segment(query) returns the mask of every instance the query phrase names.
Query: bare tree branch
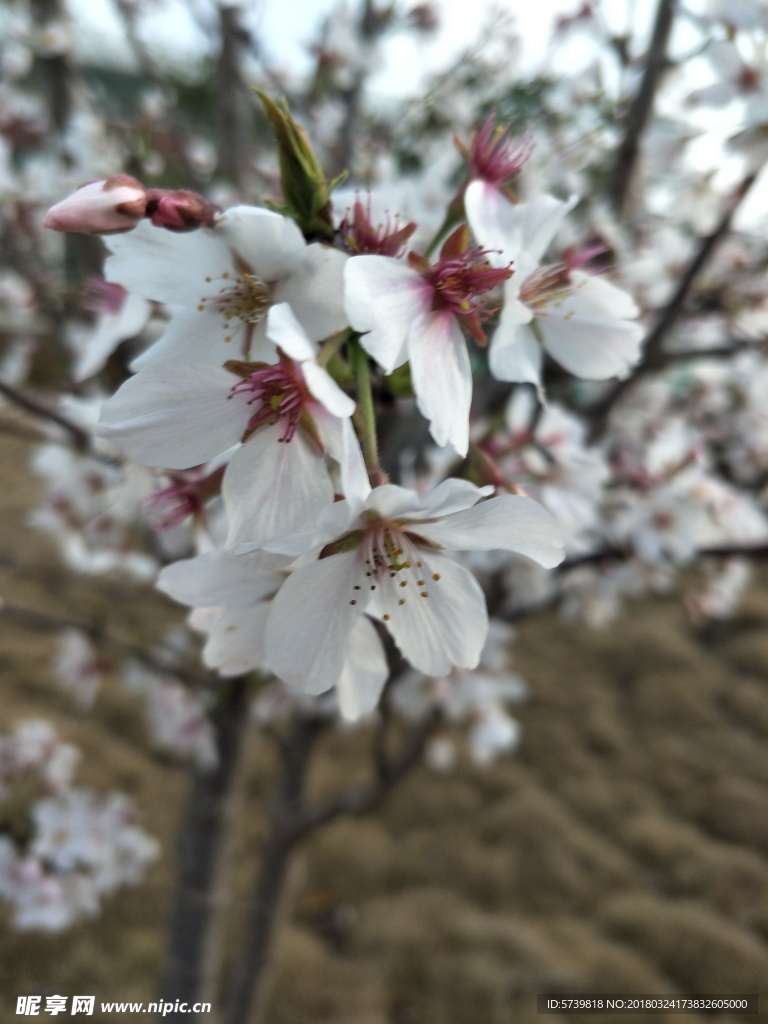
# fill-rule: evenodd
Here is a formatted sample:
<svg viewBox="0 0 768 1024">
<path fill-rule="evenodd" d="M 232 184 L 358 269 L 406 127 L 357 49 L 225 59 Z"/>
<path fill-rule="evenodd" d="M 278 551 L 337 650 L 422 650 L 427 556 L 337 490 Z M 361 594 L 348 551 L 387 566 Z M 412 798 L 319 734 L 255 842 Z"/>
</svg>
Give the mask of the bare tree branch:
<svg viewBox="0 0 768 1024">
<path fill-rule="evenodd" d="M 625 131 L 608 188 L 608 197 L 615 212 L 619 214 L 623 212 L 630 189 L 642 137 L 652 111 L 656 93 L 667 65 L 666 51 L 675 13 L 676 0 L 659 0 L 650 44 L 646 57 L 645 70 L 638 90 L 627 114 Z"/>
<path fill-rule="evenodd" d="M 38 417 L 56 424 L 65 430 L 70 437 L 77 450 L 84 453 L 90 451 L 92 444 L 90 432 L 37 398 L 0 379 L 0 393 L 13 403 Z"/>
<path fill-rule="evenodd" d="M 223 692 L 211 718 L 216 740 L 218 763 L 213 771 L 196 770 L 192 777 L 186 812 L 178 840 L 179 869 L 175 903 L 171 917 L 166 968 L 162 998 L 171 1003 L 198 1001 L 209 996 L 209 975 L 218 965 L 218 948 L 222 930 L 217 926 L 224 900 L 222 890 L 227 872 L 234 820 L 234 805 L 237 788 L 236 783 L 248 718 L 247 703 L 248 690 L 245 677 L 221 684 Z M 172 1024 L 190 1021 L 189 1014 L 172 1012 L 166 1019 Z"/>
</svg>

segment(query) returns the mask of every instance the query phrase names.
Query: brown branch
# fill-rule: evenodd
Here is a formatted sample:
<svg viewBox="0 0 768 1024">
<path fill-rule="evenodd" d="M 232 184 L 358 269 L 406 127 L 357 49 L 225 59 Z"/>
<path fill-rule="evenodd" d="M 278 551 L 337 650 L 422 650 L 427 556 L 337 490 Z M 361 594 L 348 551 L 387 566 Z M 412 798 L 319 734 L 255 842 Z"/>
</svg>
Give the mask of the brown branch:
<svg viewBox="0 0 768 1024">
<path fill-rule="evenodd" d="M 427 717 L 411 730 L 395 753 L 387 758 L 377 757 L 376 776 L 357 786 L 351 787 L 318 807 L 304 809 L 295 824 L 301 835 L 343 816 L 360 816 L 374 809 L 394 786 L 423 756 L 427 741 L 434 730 L 437 719 L 437 714 Z"/>
<path fill-rule="evenodd" d="M 729 231 L 736 212 L 757 177 L 757 172 L 752 172 L 742 181 L 728 204 L 719 222 L 711 233 L 704 237 L 680 280 L 673 296 L 660 315 L 645 341 L 642 359 L 630 376 L 618 382 L 588 411 L 591 422 L 590 438 L 593 442 L 601 437 L 607 426 L 610 413 L 617 401 L 643 376 L 658 369 L 664 364 L 666 357 L 662 347 L 667 336 L 682 314 L 686 300 L 698 276 L 720 243 Z"/>
<path fill-rule="evenodd" d="M 42 401 L 6 382 L 0 379 L 0 394 L 6 397 L 11 402 L 38 417 L 52 422 L 63 428 L 68 434 L 77 450 L 84 453 L 90 451 L 92 444 L 92 438 L 88 431 Z"/>
<path fill-rule="evenodd" d="M 246 112 L 244 106 L 244 89 L 240 67 L 240 56 L 243 45 L 250 40 L 248 34 L 240 21 L 240 12 L 236 6 L 221 4 L 219 10 L 220 49 L 216 72 L 216 101 L 218 132 L 218 170 L 221 175 L 235 183 L 239 189 L 245 190 L 248 173 L 248 145 Z"/>
<path fill-rule="evenodd" d="M 110 647 L 124 656 L 132 657 L 157 673 L 164 675 L 171 675 L 196 687 L 210 685 L 210 679 L 181 666 L 170 667 L 165 660 L 148 653 L 144 647 L 125 640 L 109 632 L 101 625 L 93 621 L 75 619 L 5 602 L 0 599 L 0 620 L 4 620 L 18 627 L 38 632 L 61 632 L 67 630 L 78 630 L 88 637 L 92 642 Z"/>
<path fill-rule="evenodd" d="M 197 770 L 193 773 L 185 817 L 178 840 L 178 878 L 168 940 L 166 970 L 162 993 L 163 1000 L 173 1003 L 198 1001 L 208 997 L 209 974 L 217 965 L 217 941 L 220 937 L 219 921 L 223 904 L 221 890 L 227 871 L 234 819 L 234 807 L 241 756 L 248 718 L 247 710 L 248 690 L 245 678 L 221 684 L 223 691 L 210 719 L 216 738 L 218 761 L 214 771 Z M 165 1019 L 171 1024 L 190 1021 L 189 1014 L 173 1013 Z"/>
<path fill-rule="evenodd" d="M 241 940 L 228 991 L 229 996 L 224 1015 L 225 1024 L 250 1024 L 257 1019 L 265 998 L 272 950 L 282 907 L 285 901 L 286 885 L 293 851 L 303 833 L 297 829 L 296 823 L 304 797 L 311 757 L 318 737 L 327 726 L 326 720 L 298 712 L 283 747 L 282 771 L 277 783 L 275 799 L 268 824 L 268 833 L 248 910 L 244 934 Z"/>
<path fill-rule="evenodd" d="M 655 96 L 667 64 L 666 52 L 675 12 L 676 0 L 659 0 L 651 39 L 646 58 L 645 70 L 638 90 L 627 114 L 625 131 L 608 188 L 608 197 L 613 208 L 618 215 L 623 212 L 633 178 L 641 140 L 653 108 Z"/>
</svg>

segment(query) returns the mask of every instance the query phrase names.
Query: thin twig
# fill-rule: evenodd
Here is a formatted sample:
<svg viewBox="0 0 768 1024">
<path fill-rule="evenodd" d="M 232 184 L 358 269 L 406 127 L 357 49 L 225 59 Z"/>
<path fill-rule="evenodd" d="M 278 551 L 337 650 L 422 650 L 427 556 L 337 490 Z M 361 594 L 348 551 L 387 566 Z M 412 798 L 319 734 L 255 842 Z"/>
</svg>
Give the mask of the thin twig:
<svg viewBox="0 0 768 1024">
<path fill-rule="evenodd" d="M 386 759 L 378 757 L 375 777 L 361 784 L 351 787 L 319 806 L 304 808 L 294 825 L 300 833 L 304 834 L 343 816 L 359 816 L 369 812 L 377 806 L 392 788 L 423 756 L 426 744 L 435 727 L 438 715 L 430 715 L 411 730 L 395 753 Z"/>
<path fill-rule="evenodd" d="M 625 132 L 618 153 L 608 190 L 609 199 L 613 208 L 618 214 L 622 214 L 629 193 L 642 137 L 652 111 L 655 97 L 663 74 L 667 66 L 667 45 L 674 18 L 676 0 L 659 0 L 650 44 L 646 57 L 645 70 L 638 90 L 627 114 Z"/>
<path fill-rule="evenodd" d="M 90 433 L 85 429 L 58 411 L 35 397 L 0 379 L 0 393 L 13 403 L 38 417 L 52 422 L 63 428 L 70 436 L 75 447 L 81 452 L 87 452 L 91 448 L 92 442 Z"/>
<path fill-rule="evenodd" d="M 180 666 L 169 667 L 163 658 L 157 657 L 146 651 L 145 647 L 125 640 L 109 632 L 101 625 L 93 621 L 80 620 L 2 601 L 0 605 L 0 619 L 22 628 L 40 632 L 61 632 L 67 630 L 77 630 L 89 637 L 95 643 L 100 643 L 115 650 L 125 656 L 130 656 L 152 670 L 163 675 L 170 675 L 197 687 L 210 685 L 210 679 Z"/>
</svg>

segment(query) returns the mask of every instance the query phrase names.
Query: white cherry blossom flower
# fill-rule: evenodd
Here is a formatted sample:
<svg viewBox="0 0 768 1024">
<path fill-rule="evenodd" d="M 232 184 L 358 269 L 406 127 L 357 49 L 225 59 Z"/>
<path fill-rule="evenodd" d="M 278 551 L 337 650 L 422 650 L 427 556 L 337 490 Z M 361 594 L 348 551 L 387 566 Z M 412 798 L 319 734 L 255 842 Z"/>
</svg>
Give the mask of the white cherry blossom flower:
<svg viewBox="0 0 768 1024">
<path fill-rule="evenodd" d="M 295 222 L 268 210 L 240 205 L 225 212 L 212 228 L 202 228 L 187 234 L 176 234 L 142 221 L 131 233 L 104 239 L 112 254 L 104 267 L 104 277 L 145 298 L 166 303 L 176 308 L 164 336 L 135 362 L 136 369 L 161 361 L 187 359 L 220 365 L 228 359 L 270 360 L 273 352 L 266 333 L 267 312 L 274 304 L 287 303 L 310 338 L 316 341 L 342 330 L 347 324 L 342 302 L 342 275 L 346 254 L 319 243 L 307 245 Z"/>
<path fill-rule="evenodd" d="M 324 460 L 326 451 L 342 465 L 342 488 L 356 475 L 364 475 L 362 457 L 349 419 L 356 405 L 316 362 L 314 347 L 285 303 L 270 308 L 266 328 L 272 348 L 269 362 L 233 361 L 219 367 L 194 361 L 162 362 L 146 367 L 126 382 L 104 406 L 99 433 L 122 447 L 130 457 L 145 465 L 181 470 L 198 465 L 244 442 L 234 454 L 224 474 L 223 495 L 231 520 L 231 542 L 264 540 L 313 526 L 317 513 L 333 500 L 334 488 Z"/>
<path fill-rule="evenodd" d="M 265 633 L 271 602 L 286 578 L 286 570 L 266 568 L 267 560 L 262 552 L 235 554 L 228 551 L 211 551 L 166 567 L 160 574 L 157 587 L 177 600 L 195 608 L 193 624 L 208 635 L 203 654 L 204 663 L 226 677 L 239 675 L 252 671 L 264 671 L 266 666 Z M 334 683 L 340 710 L 346 720 L 355 720 L 375 709 L 388 674 L 388 669 L 383 649 L 373 624 L 361 617 L 350 632 L 338 675 Z M 273 555 L 271 564 L 279 565 L 292 559 Z M 322 690 L 305 687 L 305 693 L 319 693 L 331 687 L 324 685 Z"/>
<path fill-rule="evenodd" d="M 629 295 L 602 278 L 589 275 L 580 269 L 581 257 L 570 257 L 561 263 L 540 266 L 540 262 L 560 224 L 573 205 L 545 195 L 516 206 L 497 197 L 489 204 L 481 181 L 469 184 L 465 197 L 467 217 L 477 240 L 489 250 L 499 250 L 498 260 L 513 261 L 515 273 L 506 283 L 504 307 L 488 353 L 491 372 L 499 380 L 534 384 L 543 398 L 541 381 L 544 350 L 574 376 L 596 380 L 625 376 L 639 357 L 642 329 L 631 321 L 639 312 Z"/>
<path fill-rule="evenodd" d="M 563 559 L 563 541 L 551 515 L 530 499 L 506 495 L 478 504 L 492 489 L 480 489 L 467 482 L 450 478 L 424 497 L 394 484 L 378 487 L 365 498 L 337 503 L 322 516 L 313 542 L 323 546 L 318 560 L 295 570 L 274 599 L 267 623 L 266 652 L 268 666 L 285 681 L 320 693 L 333 686 L 340 673 L 349 633 L 365 612 L 384 622 L 401 651 L 414 667 L 430 675 L 445 676 L 454 665 L 471 668 L 477 664 L 489 624 L 482 590 L 471 572 L 443 553 L 447 550 L 508 548 L 550 567 Z"/>
<path fill-rule="evenodd" d="M 345 269 L 345 303 L 351 327 L 363 333 L 361 343 L 387 374 L 409 360 L 413 387 L 420 412 L 430 421 L 430 433 L 439 447 L 449 444 L 463 457 L 468 449 L 472 377 L 463 327 L 482 345 L 487 342 L 480 323 L 490 312 L 476 300 L 510 276 L 509 268 L 494 268 L 478 246 L 469 246 L 467 229 L 460 229 L 446 241 L 434 266 L 413 251 L 405 261 L 382 255 L 364 255 L 350 258 Z"/>
</svg>

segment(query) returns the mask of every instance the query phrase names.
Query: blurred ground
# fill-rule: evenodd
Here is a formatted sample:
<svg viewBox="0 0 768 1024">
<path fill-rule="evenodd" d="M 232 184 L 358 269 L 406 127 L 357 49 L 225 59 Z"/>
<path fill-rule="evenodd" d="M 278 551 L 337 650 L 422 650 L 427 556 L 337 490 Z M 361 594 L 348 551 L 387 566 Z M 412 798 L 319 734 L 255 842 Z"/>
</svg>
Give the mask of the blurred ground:
<svg viewBox="0 0 768 1024">
<path fill-rule="evenodd" d="M 515 666 L 530 684 L 531 700 L 519 709 L 524 738 L 517 754 L 486 770 L 463 763 L 447 778 L 419 768 L 374 819 L 338 822 L 302 849 L 292 875 L 293 909 L 281 936 L 267 1024 L 502 1024 L 539 1021 L 608 1021 L 611 1017 L 536 1017 L 535 993 L 587 989 L 621 993 L 762 993 L 763 1020 L 768 1011 L 768 589 L 755 587 L 737 618 L 703 632 L 691 628 L 675 599 L 635 604 L 620 625 L 596 634 L 545 617 L 520 627 Z M 184 771 L 148 751 L 136 702 L 116 686 L 107 687 L 87 720 L 55 686 L 48 667 L 55 638 L 0 622 L 4 728 L 23 718 L 44 715 L 85 752 L 78 780 L 100 789 L 118 788 L 134 796 L 144 813 L 144 826 L 163 842 L 163 855 L 144 883 L 107 903 L 103 917 L 57 937 L 3 932 L 0 949 L 0 1020 L 13 1020 L 17 994 L 95 994 L 98 1000 L 153 1000 L 161 968 L 174 856 L 173 836 L 186 789 Z M 0 432 L 5 485 L 0 496 L 0 592 L 8 601 L 79 617 L 99 609 L 126 637 L 178 615 L 159 595 L 109 581 L 75 581 L 56 567 L 53 549 L 22 522 L 37 487 L 27 471 L 24 443 Z M 233 929 L 240 918 L 268 790 L 270 767 L 257 749 L 246 789 L 246 825 L 238 847 L 229 913 Z M 343 783 L 362 770 L 361 739 L 340 736 L 326 748 L 314 782 L 322 788 Z M 679 1014 L 616 1017 L 622 1021 L 699 1022 L 706 1018 Z"/>
</svg>

